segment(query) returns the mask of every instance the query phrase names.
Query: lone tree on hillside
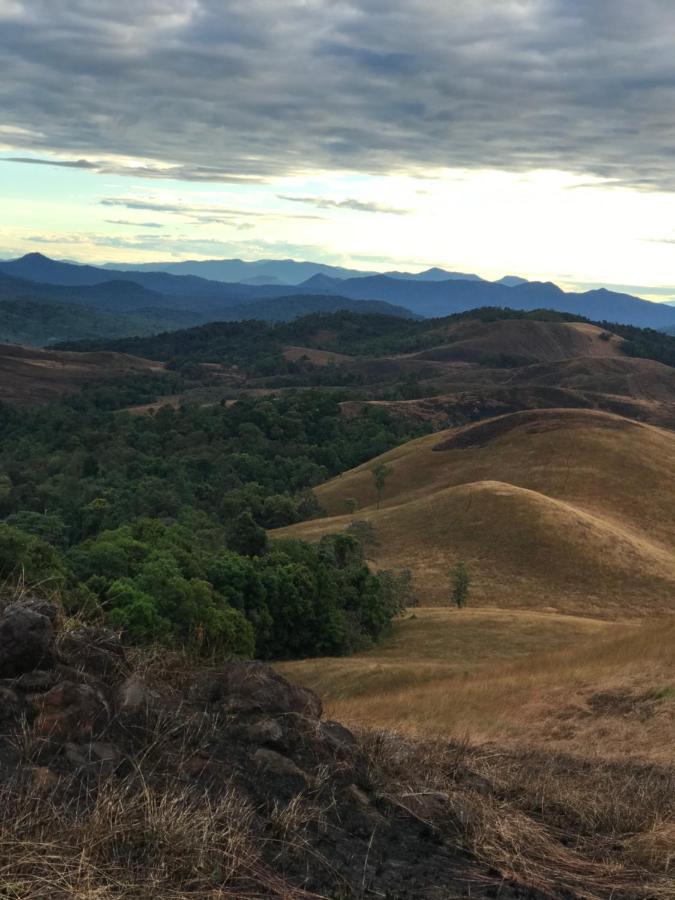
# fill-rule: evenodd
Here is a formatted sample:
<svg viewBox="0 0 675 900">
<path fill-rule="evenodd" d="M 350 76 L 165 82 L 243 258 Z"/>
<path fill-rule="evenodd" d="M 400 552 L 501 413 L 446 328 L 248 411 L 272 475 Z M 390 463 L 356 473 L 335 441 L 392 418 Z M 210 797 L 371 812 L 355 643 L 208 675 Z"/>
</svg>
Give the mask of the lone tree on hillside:
<svg viewBox="0 0 675 900">
<path fill-rule="evenodd" d="M 459 561 L 452 571 L 452 579 L 453 583 L 452 590 L 452 599 L 456 606 L 461 609 L 467 604 L 469 594 L 470 578 L 468 567 L 463 561 Z"/>
<path fill-rule="evenodd" d="M 392 468 L 383 463 L 379 463 L 373 467 L 372 471 L 377 498 L 377 503 L 376 508 L 379 509 L 382 495 L 387 477 L 393 472 Z"/>
</svg>

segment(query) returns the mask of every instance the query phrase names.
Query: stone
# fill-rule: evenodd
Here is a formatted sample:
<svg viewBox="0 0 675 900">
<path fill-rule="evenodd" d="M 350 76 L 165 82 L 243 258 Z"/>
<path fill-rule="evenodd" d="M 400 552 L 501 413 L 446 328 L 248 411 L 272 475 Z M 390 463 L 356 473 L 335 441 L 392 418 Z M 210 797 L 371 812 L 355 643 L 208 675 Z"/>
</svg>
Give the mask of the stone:
<svg viewBox="0 0 675 900">
<path fill-rule="evenodd" d="M 114 631 L 105 628 L 82 626 L 62 634 L 58 647 L 60 658 L 68 665 L 92 675 L 108 683 L 119 681 L 128 675 L 129 668 L 121 641 Z"/>
<path fill-rule="evenodd" d="M 33 731 L 36 736 L 45 739 L 75 741 L 89 738 L 96 727 L 109 717 L 109 709 L 101 694 L 88 685 L 78 684 L 69 681 L 65 681 L 58 684 L 45 694 L 33 695 L 28 698 L 37 715 L 33 724 Z"/>
<path fill-rule="evenodd" d="M 334 721 L 323 721 L 319 723 L 317 735 L 319 739 L 323 740 L 332 750 L 341 755 L 350 755 L 356 752 L 358 748 L 358 744 L 352 732 L 344 726 Z"/>
<path fill-rule="evenodd" d="M 252 757 L 254 764 L 269 773 L 278 777 L 300 779 L 305 782 L 311 781 L 310 777 L 301 769 L 292 760 L 273 750 L 265 748 L 260 748 L 253 753 Z"/>
<path fill-rule="evenodd" d="M 191 689 L 191 699 L 205 703 L 221 705 L 229 713 L 261 712 L 270 714 L 297 713 L 319 719 L 322 712 L 322 702 L 312 691 L 292 684 L 265 663 L 234 660 L 225 664 L 218 675 L 199 680 Z"/>
<path fill-rule="evenodd" d="M 260 745 L 274 746 L 277 749 L 285 749 L 284 731 L 281 725 L 276 719 L 270 718 L 264 718 L 244 726 L 242 730 L 242 735 L 248 742 Z"/>
<path fill-rule="evenodd" d="M 19 601 L 8 606 L 0 616 L 0 677 L 15 677 L 39 668 L 51 668 L 54 663 L 54 646 L 55 636 L 53 623 L 47 615 L 31 607 L 32 604 Z"/>
<path fill-rule="evenodd" d="M 28 609 L 49 619 L 57 632 L 61 616 L 60 609 L 54 602 L 42 598 L 34 597 L 23 597 L 6 607 L 9 609 L 15 606 L 19 606 L 24 609 Z"/>
</svg>

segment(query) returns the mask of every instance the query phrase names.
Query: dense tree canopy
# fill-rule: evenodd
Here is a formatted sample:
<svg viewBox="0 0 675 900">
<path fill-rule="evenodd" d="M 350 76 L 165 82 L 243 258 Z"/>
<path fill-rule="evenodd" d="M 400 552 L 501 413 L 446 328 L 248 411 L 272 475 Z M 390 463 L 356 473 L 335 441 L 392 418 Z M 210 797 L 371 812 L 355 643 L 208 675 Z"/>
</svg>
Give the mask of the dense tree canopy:
<svg viewBox="0 0 675 900">
<path fill-rule="evenodd" d="M 20 411 L 0 406 L 0 579 L 22 574 L 29 582 L 51 582 L 62 588 L 71 610 L 106 621 L 134 641 L 168 640 L 208 654 L 229 653 L 275 657 L 344 653 L 369 644 L 383 633 L 410 588 L 405 579 L 370 573 L 359 540 L 352 534 L 334 535 L 314 547 L 294 541 L 269 541 L 265 529 L 287 525 L 317 512 L 311 487 L 382 452 L 411 436 L 410 427 L 377 410 L 351 421 L 341 416 L 337 394 L 307 391 L 278 398 L 243 399 L 232 405 L 164 407 L 151 417 L 111 411 L 118 389 L 97 387 L 52 407 Z"/>
</svg>

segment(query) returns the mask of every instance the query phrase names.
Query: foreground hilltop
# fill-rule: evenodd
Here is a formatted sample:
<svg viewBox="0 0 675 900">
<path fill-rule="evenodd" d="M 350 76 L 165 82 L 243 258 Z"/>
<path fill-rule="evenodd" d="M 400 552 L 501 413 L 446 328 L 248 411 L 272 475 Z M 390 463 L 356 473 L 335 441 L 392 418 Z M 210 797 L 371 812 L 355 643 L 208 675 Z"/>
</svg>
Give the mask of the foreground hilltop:
<svg viewBox="0 0 675 900">
<path fill-rule="evenodd" d="M 531 608 L 553 607 L 559 611 L 603 615 L 638 615 L 671 609 L 675 585 L 675 504 L 670 489 L 675 458 L 675 433 L 599 411 L 554 409 L 519 412 L 415 440 L 316 488 L 316 495 L 326 517 L 295 525 L 279 533 L 317 540 L 320 535 L 345 528 L 354 517 L 370 522 L 377 540 L 371 552 L 375 564 L 389 567 L 399 561 L 411 569 L 418 592 L 426 602 L 449 603 L 451 567 L 459 558 L 467 562 L 472 573 L 474 603 Z M 382 464 L 389 470 L 379 503 L 374 483 L 373 467 Z"/>
<path fill-rule="evenodd" d="M 397 900 L 440 900 L 447 897 L 514 900 L 632 900 L 667 897 L 672 882 L 660 867 L 665 854 L 646 824 L 653 812 L 668 814 L 668 771 L 652 771 L 644 786 L 635 790 L 647 771 L 637 764 L 615 772 L 611 766 L 566 770 L 563 758 L 553 764 L 507 752 L 486 754 L 456 742 L 416 743 L 388 733 L 354 733 L 324 716 L 320 699 L 309 690 L 295 686 L 264 664 L 233 660 L 209 667 L 189 667 L 184 657 L 126 651 L 114 631 L 63 621 L 62 609 L 52 602 L 25 595 L 4 598 L 0 612 L 0 688 L 3 700 L 3 729 L 0 738 L 0 780 L 3 883 L 15 897 L 178 897 L 298 900 L 345 897 L 387 896 Z M 561 795 L 543 811 L 537 797 L 544 784 L 550 797 L 552 771 L 564 786 L 605 796 L 610 786 L 624 798 L 620 807 L 611 795 L 595 812 L 597 825 L 579 828 L 572 847 L 562 837 L 580 811 L 576 798 Z M 626 822 L 608 824 L 619 809 Z M 602 855 L 596 850 L 599 840 L 609 845 Z"/>
</svg>

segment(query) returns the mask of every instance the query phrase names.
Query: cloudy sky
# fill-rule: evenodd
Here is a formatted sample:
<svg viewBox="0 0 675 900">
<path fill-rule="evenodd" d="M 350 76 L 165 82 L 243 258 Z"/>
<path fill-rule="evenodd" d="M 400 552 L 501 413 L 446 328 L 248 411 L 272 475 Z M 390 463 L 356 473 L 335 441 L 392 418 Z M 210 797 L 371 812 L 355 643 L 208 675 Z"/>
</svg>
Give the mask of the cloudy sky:
<svg viewBox="0 0 675 900">
<path fill-rule="evenodd" d="M 239 256 L 312 258 L 373 269 L 438 265 L 493 277 L 511 273 L 572 285 L 619 284 L 656 299 L 675 296 L 675 2 L 667 0 L 200 0 L 0 0 L 0 257 L 38 249 L 52 256 L 89 261 L 138 261 Z"/>
</svg>

